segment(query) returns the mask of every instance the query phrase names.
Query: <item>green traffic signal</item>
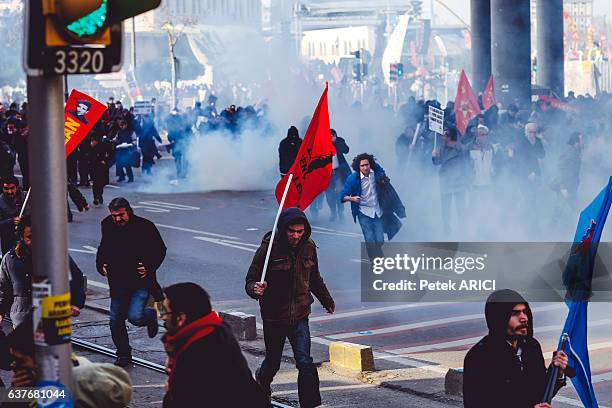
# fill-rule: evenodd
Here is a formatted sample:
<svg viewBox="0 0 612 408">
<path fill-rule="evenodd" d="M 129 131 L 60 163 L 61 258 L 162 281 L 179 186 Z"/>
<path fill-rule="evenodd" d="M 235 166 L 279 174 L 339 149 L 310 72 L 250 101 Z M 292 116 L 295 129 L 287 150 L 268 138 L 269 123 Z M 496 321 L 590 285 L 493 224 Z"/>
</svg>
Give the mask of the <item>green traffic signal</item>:
<svg viewBox="0 0 612 408">
<path fill-rule="evenodd" d="M 107 19 L 107 6 L 108 0 L 102 0 L 100 7 L 88 14 L 80 18 L 66 26 L 69 31 L 80 38 L 87 37 L 91 37 L 104 27 Z"/>
</svg>

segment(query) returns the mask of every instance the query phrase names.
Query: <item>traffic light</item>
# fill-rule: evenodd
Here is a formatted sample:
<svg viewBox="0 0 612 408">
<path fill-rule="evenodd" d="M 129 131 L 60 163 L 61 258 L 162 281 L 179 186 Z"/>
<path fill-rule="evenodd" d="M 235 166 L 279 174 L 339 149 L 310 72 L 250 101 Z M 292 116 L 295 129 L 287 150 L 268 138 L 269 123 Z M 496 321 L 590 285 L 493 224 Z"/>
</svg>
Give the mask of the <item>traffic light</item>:
<svg viewBox="0 0 612 408">
<path fill-rule="evenodd" d="M 390 72 L 389 70 L 390 76 L 390 80 L 391 82 L 395 82 L 398 80 L 397 71 L 397 64 L 391 63 L 390 66 Z"/>
<path fill-rule="evenodd" d="M 47 0 L 43 2 L 42 10 L 45 17 L 45 43 L 46 47 L 61 46 L 67 46 L 73 44 L 87 44 L 110 45 L 110 27 L 108 21 L 108 0 Z"/>
<path fill-rule="evenodd" d="M 403 78 L 404 72 L 404 68 L 403 63 L 397 63 L 396 66 L 396 70 L 398 79 L 399 79 Z"/>
<path fill-rule="evenodd" d="M 29 75 L 93 74 L 113 72 L 120 70 L 122 59 L 122 21 L 126 19 L 155 8 L 161 4 L 160 0 L 31 0 L 26 2 L 26 27 L 24 68 Z"/>
<path fill-rule="evenodd" d="M 360 50 L 359 50 L 349 53 L 355 57 L 355 58 L 360 60 L 361 58 L 361 54 Z"/>
</svg>

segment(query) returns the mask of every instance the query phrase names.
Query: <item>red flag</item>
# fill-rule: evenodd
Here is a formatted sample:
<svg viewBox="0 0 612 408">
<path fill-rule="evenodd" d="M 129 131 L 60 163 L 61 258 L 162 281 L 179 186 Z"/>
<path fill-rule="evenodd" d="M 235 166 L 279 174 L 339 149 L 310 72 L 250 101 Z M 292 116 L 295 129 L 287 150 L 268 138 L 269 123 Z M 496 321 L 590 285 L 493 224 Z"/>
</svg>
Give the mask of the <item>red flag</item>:
<svg viewBox="0 0 612 408">
<path fill-rule="evenodd" d="M 489 79 L 483 94 L 483 105 L 486 110 L 487 110 L 492 106 L 495 104 L 494 91 L 493 80 L 493 76 L 491 75 Z"/>
<path fill-rule="evenodd" d="M 557 109 L 558 109 L 570 112 L 577 112 L 578 110 L 573 106 L 566 102 L 563 102 L 555 98 L 544 95 L 540 95 L 538 100 L 541 100 L 547 103 L 549 103 L 552 108 Z"/>
<path fill-rule="evenodd" d="M 106 110 L 106 106 L 93 98 L 76 90 L 72 91 L 65 106 L 64 115 L 64 128 L 66 157 L 68 157 L 84 138 L 102 116 Z"/>
<path fill-rule="evenodd" d="M 462 70 L 457 91 L 454 108 L 456 119 L 456 126 L 460 133 L 464 135 L 469 121 L 480 113 L 480 108 L 476 96 L 473 91 L 465 72 Z"/>
<path fill-rule="evenodd" d="M 326 87 L 320 99 L 309 125 L 293 165 L 288 172 L 277 185 L 275 193 L 278 202 L 280 202 L 290 173 L 294 175 L 284 203 L 283 208 L 297 207 L 304 211 L 316 197 L 328 187 L 332 172 L 332 158 L 336 152 L 331 139 L 328 106 L 328 87 L 326 83 Z"/>
</svg>

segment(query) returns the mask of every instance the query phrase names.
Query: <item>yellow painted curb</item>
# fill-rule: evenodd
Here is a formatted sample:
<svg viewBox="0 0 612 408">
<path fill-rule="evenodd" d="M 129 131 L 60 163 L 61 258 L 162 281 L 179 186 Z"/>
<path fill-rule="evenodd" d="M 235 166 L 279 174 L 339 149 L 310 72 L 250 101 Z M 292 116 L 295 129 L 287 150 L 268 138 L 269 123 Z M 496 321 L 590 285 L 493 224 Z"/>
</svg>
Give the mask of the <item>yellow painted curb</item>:
<svg viewBox="0 0 612 408">
<path fill-rule="evenodd" d="M 329 344 L 330 365 L 335 369 L 351 371 L 355 372 L 372 371 L 375 369 L 374 364 L 373 352 L 371 347 L 347 342 L 333 342 Z"/>
</svg>

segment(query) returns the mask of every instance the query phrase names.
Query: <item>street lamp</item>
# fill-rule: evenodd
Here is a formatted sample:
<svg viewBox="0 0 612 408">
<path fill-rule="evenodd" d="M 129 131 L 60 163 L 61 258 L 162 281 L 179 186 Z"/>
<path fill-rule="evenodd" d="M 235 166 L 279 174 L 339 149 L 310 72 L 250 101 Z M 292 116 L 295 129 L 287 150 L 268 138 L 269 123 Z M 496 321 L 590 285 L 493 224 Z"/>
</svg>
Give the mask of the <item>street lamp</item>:
<svg viewBox="0 0 612 408">
<path fill-rule="evenodd" d="M 175 109 L 177 106 L 176 89 L 177 83 L 177 74 L 176 65 L 177 59 L 175 55 L 175 48 L 176 44 L 182 35 L 185 27 L 181 24 L 174 24 L 170 22 L 166 22 L 166 23 L 162 25 L 162 29 L 166 31 L 168 38 L 168 42 L 170 54 L 171 64 L 171 87 L 172 109 Z"/>
</svg>

